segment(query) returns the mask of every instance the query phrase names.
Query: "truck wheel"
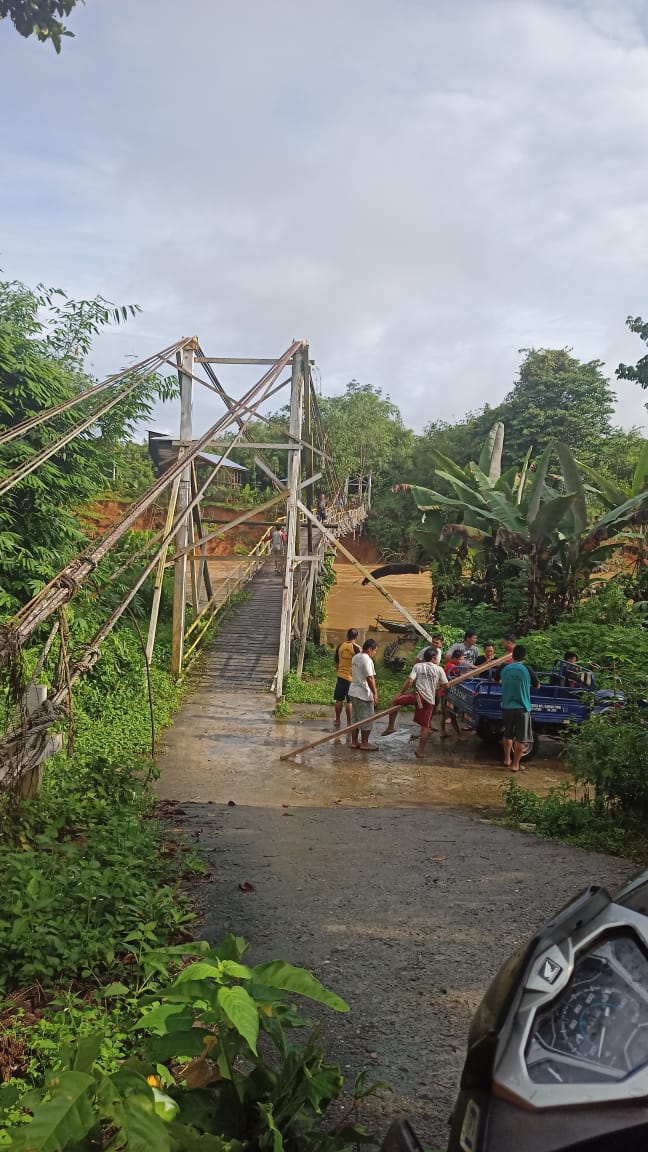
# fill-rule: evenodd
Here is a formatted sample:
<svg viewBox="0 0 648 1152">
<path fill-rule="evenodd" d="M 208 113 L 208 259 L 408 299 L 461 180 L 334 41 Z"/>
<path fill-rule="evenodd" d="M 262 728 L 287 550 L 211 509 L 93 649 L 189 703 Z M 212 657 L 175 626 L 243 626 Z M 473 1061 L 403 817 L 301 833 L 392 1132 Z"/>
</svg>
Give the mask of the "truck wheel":
<svg viewBox="0 0 648 1152">
<path fill-rule="evenodd" d="M 535 732 L 533 734 L 532 740 L 526 743 L 521 759 L 525 764 L 532 760 L 538 752 L 539 746 L 539 737 Z"/>
<path fill-rule="evenodd" d="M 476 731 L 477 735 L 486 743 L 490 745 L 497 745 L 501 740 L 502 736 L 501 725 L 494 725 L 487 720 L 482 720 L 479 721 Z"/>
</svg>

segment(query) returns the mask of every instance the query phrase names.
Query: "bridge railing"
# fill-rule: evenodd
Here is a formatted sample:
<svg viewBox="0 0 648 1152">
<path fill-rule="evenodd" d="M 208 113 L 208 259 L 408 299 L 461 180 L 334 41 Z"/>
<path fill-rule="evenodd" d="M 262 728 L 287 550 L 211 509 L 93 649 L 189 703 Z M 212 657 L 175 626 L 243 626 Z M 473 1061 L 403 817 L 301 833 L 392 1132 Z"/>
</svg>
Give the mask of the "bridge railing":
<svg viewBox="0 0 648 1152">
<path fill-rule="evenodd" d="M 192 642 L 185 650 L 185 658 L 189 658 L 199 645 L 217 612 L 221 609 L 233 595 L 243 590 L 260 568 L 264 566 L 270 547 L 270 540 L 264 537 L 252 550 L 219 584 L 214 594 L 192 623 L 185 633 L 185 646 L 192 635 L 199 629 Z M 197 563 L 204 562 L 201 556 Z"/>
</svg>

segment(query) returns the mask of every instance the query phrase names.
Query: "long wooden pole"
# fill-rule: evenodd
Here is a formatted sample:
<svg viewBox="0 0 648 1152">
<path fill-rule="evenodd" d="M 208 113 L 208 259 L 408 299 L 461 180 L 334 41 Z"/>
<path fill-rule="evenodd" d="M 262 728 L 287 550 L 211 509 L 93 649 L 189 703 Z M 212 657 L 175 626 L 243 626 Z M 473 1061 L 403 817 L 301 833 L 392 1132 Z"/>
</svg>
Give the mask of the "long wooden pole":
<svg viewBox="0 0 648 1152">
<path fill-rule="evenodd" d="M 280 760 L 286 760 L 331 740 L 340 737 L 341 732 L 348 733 L 367 726 L 368 722 L 372 723 L 377 719 L 385 717 L 393 710 L 393 705 L 376 713 L 364 720 L 356 722 L 342 729 L 337 729 L 310 743 L 299 747 L 280 756 Z M 506 655 L 479 666 L 479 674 L 473 669 L 454 678 L 449 682 L 449 686 L 454 686 L 466 680 L 476 678 L 484 672 L 508 662 L 510 658 L 507 653 Z"/>
<path fill-rule="evenodd" d="M 292 630 L 294 578 L 294 562 L 299 525 L 299 493 L 301 478 L 301 436 L 303 408 L 303 344 L 293 354 L 291 382 L 290 434 L 296 446 L 289 453 L 287 473 L 289 493 L 286 504 L 286 529 L 287 539 L 282 600 L 278 664 L 274 687 L 278 699 L 283 695 L 283 681 L 290 669 L 290 661 Z"/>
<path fill-rule="evenodd" d="M 370 571 L 363 566 L 341 542 L 341 541 L 320 524 L 320 529 L 324 536 L 333 544 L 335 548 L 340 550 L 346 557 L 363 575 L 392 605 L 415 629 L 426 640 L 431 644 L 431 637 L 422 625 L 384 588 L 380 584 L 372 575 Z M 311 521 L 317 524 L 316 518 L 304 504 L 298 502 L 301 510 Z"/>
<path fill-rule="evenodd" d="M 187 518 L 183 518 L 176 537 L 179 556 L 175 558 L 172 616 L 172 631 L 171 674 L 175 677 L 179 677 L 182 670 L 186 605 L 186 582 L 187 560 L 185 550 L 189 544 L 189 523 Z M 192 410 L 193 404 L 192 379 L 195 353 L 199 344 L 195 338 L 178 353 L 178 363 L 181 399 L 180 432 L 180 440 L 183 446 L 179 451 L 184 453 L 190 447 L 192 436 Z M 188 460 L 181 473 L 177 504 L 179 513 L 183 514 L 191 502 L 191 460 Z"/>
<path fill-rule="evenodd" d="M 174 520 L 177 498 L 180 482 L 180 476 L 176 476 L 172 486 L 163 537 L 164 541 L 160 554 L 155 581 L 146 651 L 146 659 L 150 664 L 152 657 L 156 635 L 157 624 L 161 599 L 167 552 L 172 539 L 170 535 Z"/>
</svg>

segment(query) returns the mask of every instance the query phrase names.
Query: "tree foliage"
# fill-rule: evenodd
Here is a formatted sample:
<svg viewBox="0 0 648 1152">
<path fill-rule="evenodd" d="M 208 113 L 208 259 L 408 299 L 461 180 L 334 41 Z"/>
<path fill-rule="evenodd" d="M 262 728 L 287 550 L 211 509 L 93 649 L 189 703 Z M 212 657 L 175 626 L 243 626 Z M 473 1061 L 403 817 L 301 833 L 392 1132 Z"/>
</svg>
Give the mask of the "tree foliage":
<svg viewBox="0 0 648 1152">
<path fill-rule="evenodd" d="M 135 421 L 147 414 L 157 396 L 169 396 L 176 385 L 153 375 L 142 377 L 142 385 L 4 495 L 0 508 L 0 609 L 9 610 L 36 593 L 86 541 L 77 512 L 80 506 L 102 492 L 111 480 L 117 447 L 132 434 Z M 96 382 L 84 371 L 83 363 L 95 334 L 108 322 L 121 322 L 137 308 L 117 308 L 100 297 L 90 301 L 71 301 L 62 291 L 38 287 L 33 291 L 21 284 L 3 281 L 0 285 L 0 432 L 86 391 Z M 90 395 L 85 402 L 0 447 L 0 477 L 6 477 L 91 414 L 98 404 Z"/>
<path fill-rule="evenodd" d="M 85 2 L 85 0 L 0 0 L 0 19 L 9 18 L 13 23 L 17 31 L 25 38 L 35 35 L 40 42 L 50 41 L 58 54 L 61 48 L 62 37 L 73 37 L 73 33 L 67 29 L 59 17 L 68 17 L 78 2 Z"/>
<path fill-rule="evenodd" d="M 438 540 L 463 541 L 480 576 L 481 599 L 503 602 L 506 585 L 515 577 L 521 578 L 526 594 L 525 614 L 519 623 L 525 632 L 551 623 L 576 602 L 594 566 L 610 554 L 609 539 L 625 526 L 642 527 L 647 517 L 648 492 L 642 484 L 645 466 L 643 455 L 636 468 L 636 490 L 615 503 L 602 517 L 593 523 L 588 513 L 585 484 L 569 446 L 559 441 L 549 443 L 531 466 L 529 450 L 520 466 L 501 473 L 503 426 L 494 426 L 477 463 L 473 461 L 464 469 L 433 448 L 431 454 L 436 476 L 451 494 L 411 485 L 412 494 L 420 511 L 435 514 L 435 530 L 440 512 L 453 513 L 454 517 L 440 527 Z M 557 456 L 560 470 L 556 476 L 554 461 Z"/>
<path fill-rule="evenodd" d="M 619 379 L 634 381 L 644 390 L 648 388 L 648 353 L 639 359 L 635 365 L 626 365 L 621 363 L 616 370 L 616 374 Z M 634 317 L 628 316 L 626 324 L 629 329 L 640 337 L 644 344 L 648 344 L 648 325 L 640 316 Z"/>
</svg>

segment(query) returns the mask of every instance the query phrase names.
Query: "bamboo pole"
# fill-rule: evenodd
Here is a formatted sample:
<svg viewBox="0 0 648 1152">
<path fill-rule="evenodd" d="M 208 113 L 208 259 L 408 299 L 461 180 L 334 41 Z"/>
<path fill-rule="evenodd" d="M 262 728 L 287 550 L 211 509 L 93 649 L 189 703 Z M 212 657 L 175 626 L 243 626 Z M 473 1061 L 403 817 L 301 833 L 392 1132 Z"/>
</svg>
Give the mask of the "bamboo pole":
<svg viewBox="0 0 648 1152">
<path fill-rule="evenodd" d="M 392 605 L 415 629 L 426 640 L 431 644 L 431 637 L 422 625 L 388 592 L 336 537 L 320 524 L 320 529 L 323 534 L 363 575 Z M 317 520 L 305 505 L 298 501 L 299 508 L 311 521 L 317 524 Z"/>
<path fill-rule="evenodd" d="M 370 718 L 356 722 L 342 729 L 336 729 L 330 733 L 308 744 L 299 747 L 280 756 L 280 760 L 284 761 L 333 739 L 340 738 L 341 733 L 347 734 L 351 732 L 367 726 L 368 721 L 373 724 L 376 720 L 387 716 L 393 710 L 392 706 L 373 714 Z M 466 680 L 476 678 L 483 672 L 502 665 L 509 660 L 509 654 L 496 659 L 480 666 L 477 675 L 473 669 L 454 678 L 449 682 L 449 686 L 454 686 Z"/>
<path fill-rule="evenodd" d="M 275 693 L 278 699 L 283 695 L 283 681 L 290 669 L 290 659 L 293 619 L 294 569 L 297 535 L 299 531 L 299 494 L 301 478 L 301 452 L 302 442 L 300 438 L 303 410 L 303 347 L 301 343 L 292 358 L 290 422 L 290 436 L 295 445 L 289 454 L 287 472 L 289 492 L 286 503 L 286 558 L 283 581 L 278 664 L 274 685 Z"/>
<path fill-rule="evenodd" d="M 171 532 L 173 525 L 180 481 L 180 476 L 176 476 L 172 486 L 163 537 L 164 543 L 159 555 L 158 568 L 155 579 L 148 636 L 146 647 L 146 659 L 151 662 L 155 640 L 165 567 L 166 558 L 171 540 Z"/>
</svg>

